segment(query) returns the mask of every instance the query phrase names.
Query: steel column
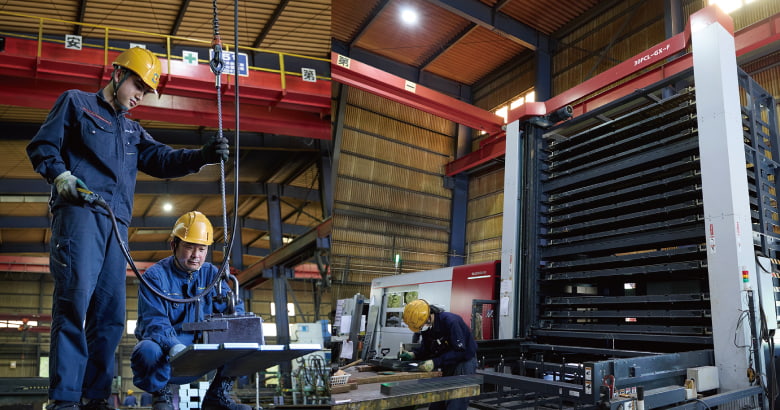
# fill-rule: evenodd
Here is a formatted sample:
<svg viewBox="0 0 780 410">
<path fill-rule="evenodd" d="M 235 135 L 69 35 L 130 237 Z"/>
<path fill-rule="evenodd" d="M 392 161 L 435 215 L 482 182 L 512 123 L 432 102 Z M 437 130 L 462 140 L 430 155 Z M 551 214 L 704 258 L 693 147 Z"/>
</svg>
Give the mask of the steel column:
<svg viewBox="0 0 780 410">
<path fill-rule="evenodd" d="M 467 174 L 460 174 L 450 178 L 452 185 L 453 194 L 451 203 L 452 207 L 451 230 L 450 229 L 449 247 L 450 253 L 448 257 L 448 266 L 456 266 L 464 264 L 466 260 L 465 256 L 466 238 L 467 206 L 468 202 L 468 184 L 469 182 Z"/>
<path fill-rule="evenodd" d="M 499 298 L 499 339 L 512 339 L 517 333 L 517 309 L 521 302 L 517 300 L 519 293 L 519 285 L 521 273 L 518 258 L 520 254 L 520 245 L 519 240 L 522 229 L 520 225 L 520 217 L 522 209 L 522 200 L 520 186 L 522 179 L 522 164 L 523 158 L 520 128 L 520 121 L 515 121 L 507 125 L 507 130 L 505 162 L 504 191 L 501 262 L 501 281 Z"/>
<path fill-rule="evenodd" d="M 320 142 L 319 146 L 320 150 L 320 156 L 317 164 L 319 175 L 319 192 L 323 218 L 328 218 L 332 216 L 334 203 L 333 195 L 334 189 L 333 180 L 334 182 L 334 158 L 331 151 L 333 146 L 329 143 L 324 142 Z"/>
<path fill-rule="evenodd" d="M 536 75 L 534 88 L 536 101 L 546 101 L 552 97 L 552 81 L 551 74 L 553 71 L 549 37 L 545 36 L 540 36 L 539 45 L 534 54 L 535 60 Z"/>
<path fill-rule="evenodd" d="M 714 349 L 721 389 L 727 391 L 750 387 L 747 376 L 750 360 L 751 333 L 743 314 L 751 309 L 747 304 L 747 290 L 756 288 L 751 216 L 740 103 L 735 44 L 732 32 L 733 24 L 727 15 L 705 15 L 705 20 L 692 19 L 693 68 L 696 86 L 697 116 L 706 237 L 707 241 L 707 253 Z M 745 274 L 749 275 L 749 282 L 742 282 Z"/>
<path fill-rule="evenodd" d="M 276 313 L 275 320 L 277 332 L 277 343 L 283 345 L 289 343 L 289 330 L 287 312 L 287 299 L 285 266 L 281 265 L 270 266 L 272 272 L 274 301 L 276 308 Z M 270 227 L 268 235 L 269 235 L 270 248 L 275 251 L 283 247 L 283 243 L 281 225 L 281 187 L 276 184 L 267 184 L 268 193 L 267 202 L 268 218 Z"/>
</svg>

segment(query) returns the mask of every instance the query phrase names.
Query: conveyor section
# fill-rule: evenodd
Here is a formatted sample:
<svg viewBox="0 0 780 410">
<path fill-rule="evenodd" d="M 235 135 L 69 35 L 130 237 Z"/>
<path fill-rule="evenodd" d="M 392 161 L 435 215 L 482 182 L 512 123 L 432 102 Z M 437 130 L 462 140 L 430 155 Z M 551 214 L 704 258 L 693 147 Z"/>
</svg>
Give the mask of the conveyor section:
<svg viewBox="0 0 780 410">
<path fill-rule="evenodd" d="M 47 402 L 48 398 L 49 379 L 36 377 L 2 377 L 0 380 L 0 407 L 11 409 L 39 409 Z"/>
</svg>

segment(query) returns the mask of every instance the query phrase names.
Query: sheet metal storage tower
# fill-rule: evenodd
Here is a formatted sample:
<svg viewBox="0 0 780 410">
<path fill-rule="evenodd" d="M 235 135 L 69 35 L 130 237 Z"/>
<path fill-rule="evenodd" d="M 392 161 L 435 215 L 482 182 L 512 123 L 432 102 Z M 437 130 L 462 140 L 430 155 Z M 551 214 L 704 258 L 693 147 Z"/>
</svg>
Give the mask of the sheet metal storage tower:
<svg viewBox="0 0 780 410">
<path fill-rule="evenodd" d="M 500 340 L 480 342 L 480 361 L 487 390 L 471 406 L 513 408 L 546 405 L 587 408 L 768 408 L 776 395 L 773 338 L 777 323 L 775 290 L 780 231 L 777 191 L 780 154 L 775 100 L 737 66 L 732 21 L 711 7 L 693 15 L 686 32 L 646 52 L 649 62 L 668 59 L 691 43 L 692 51 L 667 66 L 662 80 L 639 87 L 633 93 L 556 125 L 545 124 L 546 116 L 520 116 L 508 125 L 506 140 L 505 204 L 500 297 L 509 308 L 499 314 Z M 645 54 L 626 64 L 645 64 Z M 560 107 L 547 105 L 547 114 Z"/>
</svg>

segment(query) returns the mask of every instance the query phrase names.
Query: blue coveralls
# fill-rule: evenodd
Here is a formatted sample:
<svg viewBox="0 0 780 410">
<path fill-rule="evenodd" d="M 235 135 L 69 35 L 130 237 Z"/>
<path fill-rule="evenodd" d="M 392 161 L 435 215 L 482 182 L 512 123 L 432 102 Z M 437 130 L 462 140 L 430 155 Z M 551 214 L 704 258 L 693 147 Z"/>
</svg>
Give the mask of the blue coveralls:
<svg viewBox="0 0 780 410">
<path fill-rule="evenodd" d="M 223 313 L 229 308 L 225 301 L 219 302 L 214 299 L 217 294 L 216 286 L 197 303 L 173 303 L 162 299 L 145 286 L 140 286 L 138 297 L 138 319 L 135 334 L 139 342 L 134 349 L 131 358 L 131 365 L 134 375 L 133 381 L 136 386 L 148 392 L 157 392 L 167 384 L 188 384 L 199 377 L 171 378 L 171 367 L 167 356 L 170 348 L 176 344 L 192 345 L 195 338 L 195 333 L 182 331 L 182 324 L 202 321 L 208 314 Z M 214 279 L 218 273 L 217 267 L 210 263 L 204 263 L 197 272 L 188 273 L 178 268 L 174 262 L 174 257 L 170 256 L 160 261 L 145 271 L 144 277 L 157 289 L 167 296 L 179 299 L 193 297 L 202 292 Z M 239 300 L 235 307 L 236 313 L 244 313 L 243 303 Z M 229 289 L 223 281 L 222 296 L 226 295 Z"/>
<path fill-rule="evenodd" d="M 422 340 L 421 345 L 413 351 L 416 360 L 432 360 L 435 368 L 441 368 L 443 376 L 467 375 L 476 373 L 476 354 L 477 346 L 471 331 L 460 316 L 449 312 L 434 313 L 433 325 L 429 330 L 421 332 Z M 429 406 L 429 410 L 445 409 L 450 410 L 464 410 L 468 408 L 468 397 L 433 403 Z"/>
<path fill-rule="evenodd" d="M 137 401 L 136 397 L 132 395 L 128 395 L 123 402 L 123 404 L 121 405 L 129 407 L 137 406 Z"/>
<path fill-rule="evenodd" d="M 117 242 L 112 235 L 112 225 L 108 212 L 101 208 L 71 204 L 58 196 L 53 185 L 49 208 L 53 214 L 50 259 L 50 267 L 54 282 L 50 352 L 50 399 L 77 402 L 83 397 L 89 399 L 107 399 L 110 395 L 114 369 L 114 354 L 124 330 L 126 261 Z M 132 212 L 136 175 L 139 170 L 158 178 L 174 178 L 197 172 L 205 163 L 199 150 L 182 149 L 176 150 L 156 141 L 136 122 L 125 118 L 126 112 L 116 112 L 100 91 L 95 94 L 71 89 L 59 97 L 43 125 L 27 146 L 27 153 L 35 170 L 50 183 L 67 169 L 107 202 L 116 216 L 120 235 L 125 243 Z"/>
</svg>

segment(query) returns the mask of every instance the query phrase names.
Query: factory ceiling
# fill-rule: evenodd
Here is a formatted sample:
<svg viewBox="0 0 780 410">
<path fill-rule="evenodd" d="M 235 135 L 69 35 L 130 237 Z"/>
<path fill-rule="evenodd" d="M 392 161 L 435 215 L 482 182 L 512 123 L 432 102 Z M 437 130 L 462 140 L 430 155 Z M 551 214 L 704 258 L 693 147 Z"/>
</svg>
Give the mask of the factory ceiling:
<svg viewBox="0 0 780 410">
<path fill-rule="evenodd" d="M 332 30 L 335 43 L 334 48 L 359 59 L 367 54 L 380 57 L 379 61 L 387 61 L 387 65 L 401 65 L 416 70 L 420 77 L 429 74 L 463 85 L 473 85 L 490 73 L 526 52 L 533 52 L 556 32 L 572 25 L 579 19 L 604 11 L 613 3 L 594 0 L 567 2 L 565 8 L 560 1 L 537 0 L 338 0 L 333 2 Z M 406 9 L 416 9 L 418 13 L 418 24 L 403 25 L 399 19 Z"/>
</svg>

